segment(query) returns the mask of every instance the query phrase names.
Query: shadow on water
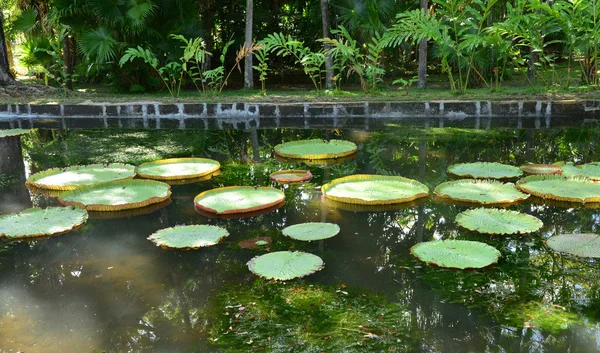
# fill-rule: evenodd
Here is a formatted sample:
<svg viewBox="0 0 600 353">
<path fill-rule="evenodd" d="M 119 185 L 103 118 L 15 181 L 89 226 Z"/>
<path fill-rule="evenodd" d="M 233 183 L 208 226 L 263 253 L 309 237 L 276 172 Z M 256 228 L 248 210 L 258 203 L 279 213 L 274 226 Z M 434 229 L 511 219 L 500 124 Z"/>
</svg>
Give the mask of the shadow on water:
<svg viewBox="0 0 600 353">
<path fill-rule="evenodd" d="M 319 186 L 333 179 L 355 173 L 395 174 L 419 180 L 431 189 L 450 178 L 446 171 L 450 164 L 470 161 L 494 161 L 517 165 L 527 162 L 546 163 L 563 160 L 581 163 L 600 160 L 599 129 L 488 129 L 417 127 L 408 125 L 369 130 L 252 130 L 155 131 L 143 130 L 63 131 L 46 140 L 35 133 L 22 139 L 29 171 L 87 163 L 123 162 L 137 164 L 159 158 L 192 156 L 216 158 L 222 165 L 222 173 L 210 179 L 173 187 L 172 202 L 164 207 L 111 219 L 90 219 L 83 228 L 68 234 L 30 242 L 0 243 L 0 352 L 194 352 L 228 351 L 303 352 L 600 352 L 600 264 L 596 261 L 557 254 L 546 248 L 545 239 L 557 233 L 600 232 L 599 210 L 532 200 L 507 207 L 539 217 L 545 226 L 529 236 L 487 237 L 459 229 L 453 219 L 471 205 L 434 202 L 431 197 L 409 205 L 380 209 L 351 207 L 323 201 Z M 286 204 L 270 212 L 239 219 L 208 218 L 194 211 L 193 198 L 203 190 L 232 185 L 271 185 L 285 192 Z M 498 265 L 479 271 L 452 271 L 426 265 L 410 256 L 409 250 L 414 244 L 435 239 L 461 239 L 482 241 L 499 249 L 503 255 Z M 323 257 L 325 268 L 309 277 L 284 284 L 264 282 L 248 272 L 246 261 L 267 251 L 290 250 L 308 251 Z M 274 159 L 273 146 L 284 141 L 326 137 L 352 140 L 359 145 L 357 158 L 330 166 Z M 24 187 L 25 169 L 19 140 L 0 150 L 0 161 L 18 159 L 20 163 L 0 164 L 3 175 L 11 173 L 13 181 L 0 185 L 0 214 L 56 204 L 55 198 L 29 191 Z M 184 224 L 212 224 L 227 228 L 231 236 L 216 247 L 184 252 L 161 250 L 145 238 L 159 229 Z M 342 230 L 335 238 L 309 243 L 297 242 L 283 236 L 279 230 L 294 223 L 309 222 L 337 222 Z M 314 177 L 309 183 L 282 185 L 271 182 L 269 174 L 280 169 L 309 169 Z M 251 248 L 240 248 L 239 242 L 269 236 L 271 243 Z"/>
</svg>

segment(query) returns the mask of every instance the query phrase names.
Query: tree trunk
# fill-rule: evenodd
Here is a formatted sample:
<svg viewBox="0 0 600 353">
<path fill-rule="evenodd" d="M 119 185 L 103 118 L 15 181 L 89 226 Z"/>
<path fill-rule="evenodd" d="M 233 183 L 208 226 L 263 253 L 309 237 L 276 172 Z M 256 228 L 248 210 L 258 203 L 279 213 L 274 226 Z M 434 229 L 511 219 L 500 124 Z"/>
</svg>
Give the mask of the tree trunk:
<svg viewBox="0 0 600 353">
<path fill-rule="evenodd" d="M 324 44 L 324 48 L 326 52 L 326 78 L 326 87 L 331 90 L 334 86 L 333 79 L 334 74 L 333 69 L 332 57 L 328 52 L 330 49 L 330 45 L 325 43 Z M 322 19 L 323 35 L 324 38 L 331 38 L 330 27 L 328 9 L 328 0 L 320 0 L 321 8 Z"/>
<path fill-rule="evenodd" d="M 253 82 L 253 53 L 250 51 L 253 45 L 253 0 L 246 0 L 246 17 L 245 40 L 245 47 L 248 52 L 245 57 L 244 74 L 244 88 L 248 89 L 252 89 L 254 87 Z"/>
<path fill-rule="evenodd" d="M 16 82 L 10 71 L 10 68 L 8 58 L 8 52 L 6 44 L 6 40 L 4 32 L 4 22 L 2 11 L 0 11 L 0 86 L 5 85 L 10 85 Z"/>
<path fill-rule="evenodd" d="M 206 0 L 203 9 L 202 13 L 204 32 L 204 38 L 206 46 L 206 50 L 210 53 L 213 53 L 214 49 L 214 40 L 213 36 L 214 18 L 213 20 L 214 12 L 214 4 L 213 0 Z M 209 70 L 212 68 L 211 61 L 212 56 L 207 54 L 205 57 L 203 71 Z"/>
<path fill-rule="evenodd" d="M 419 44 L 418 67 L 418 77 L 417 88 L 426 88 L 427 72 L 427 56 L 428 46 L 427 39 L 422 39 Z M 423 12 L 426 13 L 428 6 L 428 0 L 421 0 L 421 4 L 420 7 Z"/>
<path fill-rule="evenodd" d="M 537 54 L 531 46 L 530 48 L 530 52 L 528 60 L 527 76 L 530 83 L 530 84 L 534 85 L 536 80 L 536 64 L 538 60 L 538 56 Z"/>
<path fill-rule="evenodd" d="M 67 33 L 63 39 L 63 52 L 64 70 L 67 75 L 66 84 L 66 88 L 71 91 L 73 90 L 73 82 L 72 78 L 73 72 L 73 56 L 71 50 L 71 41 L 72 39 Z"/>
</svg>

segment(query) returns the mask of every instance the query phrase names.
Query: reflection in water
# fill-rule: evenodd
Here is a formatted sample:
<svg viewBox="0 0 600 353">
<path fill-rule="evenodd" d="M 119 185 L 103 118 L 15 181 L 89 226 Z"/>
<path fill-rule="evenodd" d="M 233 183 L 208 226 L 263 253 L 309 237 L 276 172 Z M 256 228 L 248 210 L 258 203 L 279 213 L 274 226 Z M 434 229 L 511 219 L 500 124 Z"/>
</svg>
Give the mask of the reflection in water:
<svg viewBox="0 0 600 353">
<path fill-rule="evenodd" d="M 69 234 L 32 242 L 0 243 L 0 352 L 90 352 L 95 350 L 146 352 L 192 352 L 265 350 L 281 352 L 302 351 L 305 346 L 341 353 L 341 346 L 328 345 L 326 336 L 338 343 L 350 336 L 357 353 L 374 344 L 387 343 L 371 351 L 444 352 L 600 352 L 600 264 L 595 260 L 573 258 L 550 251 L 543 241 L 554 234 L 577 232 L 600 232 L 599 210 L 530 200 L 507 207 L 542 218 L 544 228 L 529 236 L 487 237 L 459 229 L 453 219 L 471 205 L 435 202 L 430 198 L 411 205 L 382 209 L 354 209 L 323 201 L 319 187 L 332 179 L 355 173 L 398 175 L 419 180 L 431 189 L 449 178 L 445 170 L 451 164 L 469 161 L 494 161 L 517 165 L 527 162 L 550 163 L 561 159 L 581 163 L 600 160 L 597 130 L 518 130 L 416 129 L 404 126 L 376 132 L 341 131 L 339 137 L 359 143 L 357 158 L 337 165 L 308 165 L 274 161 L 271 148 L 282 140 L 327 137 L 324 131 L 302 130 L 211 132 L 168 132 L 169 144 L 183 144 L 178 138 L 203 140 L 204 150 L 171 150 L 159 144 L 153 149 L 161 159 L 188 153 L 221 161 L 223 173 L 207 182 L 173 186 L 173 203 L 155 212 L 116 219 L 92 219 L 81 229 Z M 208 218 L 194 211 L 193 197 L 209 188 L 244 184 L 276 186 L 286 194 L 285 205 L 272 212 L 239 219 Z M 417 243 L 434 239 L 478 240 L 498 248 L 503 255 L 498 265 L 482 271 L 455 271 L 426 266 L 410 256 L 408 249 Z M 325 260 L 325 268 L 312 276 L 285 284 L 265 284 L 248 272 L 245 262 L 263 252 L 293 249 L 315 253 Z M 95 139 L 109 146 L 120 145 L 118 132 L 70 132 L 67 139 L 54 141 L 62 154 L 59 162 L 43 143 L 27 151 L 38 168 L 90 163 L 106 157 Z M 190 252 L 164 251 L 145 239 L 157 229 L 184 224 L 212 224 L 227 228 L 231 236 L 217 247 Z M 289 225 L 311 221 L 323 221 L 339 223 L 342 232 L 333 238 L 315 243 L 297 242 L 283 236 L 280 230 Z M 368 311 L 341 310 L 348 306 L 356 308 L 376 304 L 383 309 L 397 304 L 400 315 L 374 319 L 387 324 L 370 330 L 346 325 L 371 319 Z M 270 184 L 269 173 L 282 169 L 309 169 L 314 176 L 309 183 L 289 185 Z M 44 207 L 56 202 L 40 194 L 31 197 L 21 182 L 0 189 L 0 194 L 26 193 L 28 202 L 12 202 L 12 208 L 25 209 L 32 203 Z M 123 138 L 133 152 L 137 142 L 147 150 L 153 133 L 144 131 L 141 138 L 129 131 Z M 237 320 L 239 312 L 268 314 L 273 326 Z M 110 150 L 115 162 L 139 163 L 139 155 Z M 268 247 L 239 248 L 240 241 L 270 237 Z M 333 333 L 309 320 L 324 312 L 323 322 L 335 323 L 343 329 Z M 71 152 L 80 140 L 92 146 L 87 154 Z M 339 321 L 339 312 L 354 313 L 347 321 Z M 384 331 L 394 324 L 406 334 Z M 253 303 L 263 305 L 256 310 L 239 310 Z M 299 306 L 300 297 L 309 298 L 310 307 Z M 272 342 L 257 328 L 268 328 Z M 298 330 L 305 335 L 289 335 L 287 328 Z M 274 313 L 287 319 L 278 323 Z"/>
</svg>

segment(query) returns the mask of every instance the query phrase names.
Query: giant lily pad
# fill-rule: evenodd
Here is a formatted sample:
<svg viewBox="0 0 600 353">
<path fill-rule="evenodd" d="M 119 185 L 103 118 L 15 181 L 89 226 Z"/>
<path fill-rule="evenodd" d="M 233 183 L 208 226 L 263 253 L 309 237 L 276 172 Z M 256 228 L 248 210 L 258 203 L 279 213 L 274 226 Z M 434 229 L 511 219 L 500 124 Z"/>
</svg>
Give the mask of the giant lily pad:
<svg viewBox="0 0 600 353">
<path fill-rule="evenodd" d="M 582 234 L 563 234 L 550 237 L 547 241 L 547 245 L 554 250 L 560 252 L 568 253 L 579 257 L 600 258 L 600 234 L 584 233 Z"/>
<path fill-rule="evenodd" d="M 495 235 L 496 234 L 504 235 L 509 234 L 522 234 L 534 232 L 538 230 L 543 226 L 543 222 L 534 216 L 514 211 L 507 210 L 479 208 L 480 209 L 471 209 L 457 215 L 456 220 L 460 226 L 476 232 Z"/>
<path fill-rule="evenodd" d="M 257 256 L 251 259 L 247 264 L 251 272 L 263 278 L 283 281 L 306 276 L 322 269 L 324 264 L 321 258 L 313 254 L 302 252 L 280 251 Z"/>
<path fill-rule="evenodd" d="M 131 165 L 115 163 L 116 164 L 96 164 L 80 166 L 73 166 L 65 168 L 55 168 L 36 173 L 32 175 L 27 179 L 26 184 L 37 188 L 56 190 L 72 190 L 82 186 L 114 181 L 121 180 L 132 179 L 135 175 L 135 167 Z"/>
<path fill-rule="evenodd" d="M 367 175 L 353 175 L 336 179 L 329 183 L 322 186 L 322 191 L 325 196 L 333 201 L 365 205 L 380 205 L 393 204 L 412 201 L 420 198 L 429 196 L 429 189 L 423 184 L 414 180 L 397 176 Z"/>
<path fill-rule="evenodd" d="M 448 167 L 448 172 L 455 176 L 463 178 L 486 179 L 511 179 L 520 177 L 523 174 L 521 170 L 517 167 L 494 162 L 476 162 L 472 163 L 467 163 L 455 164 Z"/>
<path fill-rule="evenodd" d="M 63 193 L 59 197 L 59 201 L 63 204 L 68 205 L 72 205 L 84 208 L 90 211 L 117 211 L 143 207 L 162 202 L 170 198 L 171 193 L 169 185 L 165 183 L 151 180 L 127 180 L 99 184 L 81 187 L 77 189 Z"/>
<path fill-rule="evenodd" d="M 524 178 L 517 183 L 518 188 L 523 191 L 541 198 L 562 201 L 589 203 L 593 203 L 600 202 L 600 183 L 596 183 L 586 178 L 578 177 L 568 177 L 551 175 L 545 176 L 531 176 Z"/>
<path fill-rule="evenodd" d="M 21 136 L 22 135 L 27 134 L 32 131 L 29 129 L 8 129 L 6 130 L 0 130 L 0 138 L 11 137 Z"/>
<path fill-rule="evenodd" d="M 524 172 L 528 174 L 540 175 L 555 174 L 561 174 L 562 170 L 561 166 L 553 164 L 528 164 L 520 166 L 520 169 Z"/>
<path fill-rule="evenodd" d="M 343 157 L 353 155 L 357 150 L 357 145 L 351 142 L 342 140 L 331 140 L 329 141 L 317 139 L 310 140 L 295 141 L 276 145 L 274 148 L 276 154 L 282 157 L 288 158 L 313 160 L 320 159 L 330 159 Z"/>
<path fill-rule="evenodd" d="M 270 174 L 270 179 L 276 181 L 279 183 L 290 183 L 306 181 L 310 180 L 312 177 L 312 173 L 307 170 L 280 170 L 282 171 L 277 171 Z"/>
<path fill-rule="evenodd" d="M 74 207 L 52 207 L 45 209 L 35 208 L 31 208 L 19 213 L 2 216 L 0 216 L 0 236 L 12 239 L 17 239 L 56 235 L 68 232 L 84 224 L 88 218 L 88 214 L 86 210 Z"/>
<path fill-rule="evenodd" d="M 202 247 L 209 247 L 217 244 L 229 235 L 227 230 L 216 226 L 208 225 L 192 225 L 188 226 L 179 226 L 170 228 L 162 229 L 152 234 L 147 238 L 157 245 L 165 249 L 178 249 L 185 250 L 198 249 Z"/>
<path fill-rule="evenodd" d="M 218 214 L 236 214 L 257 211 L 269 208 L 283 203 L 284 199 L 284 193 L 280 190 L 270 187 L 232 186 L 234 187 L 224 187 L 206 191 L 196 196 L 194 200 L 196 208 L 202 211 Z"/>
<path fill-rule="evenodd" d="M 154 161 L 142 164 L 136 168 L 138 175 L 143 178 L 158 180 L 181 180 L 205 177 L 214 173 L 220 169 L 220 162 L 211 159 L 201 158 L 173 158 Z"/>
<path fill-rule="evenodd" d="M 484 205 L 498 205 L 515 203 L 526 199 L 530 196 L 521 192 L 515 188 L 513 184 L 490 180 L 483 180 L 463 179 L 453 181 L 445 182 L 437 186 L 434 191 L 437 197 L 450 199 L 454 201 L 458 201 L 483 204 Z"/>
<path fill-rule="evenodd" d="M 419 243 L 410 249 L 412 255 L 422 261 L 442 267 L 462 269 L 477 269 L 486 267 L 496 263 L 500 257 L 500 252 L 495 248 L 484 243 L 474 241 L 454 240 L 445 240 L 443 241 L 432 241 Z"/>
<path fill-rule="evenodd" d="M 330 238 L 338 234 L 341 228 L 337 224 L 320 222 L 309 222 L 307 223 L 298 224 L 287 227 L 282 230 L 282 234 L 296 240 L 307 241 L 321 240 Z"/>
<path fill-rule="evenodd" d="M 600 181 L 600 164 L 596 163 L 590 163 L 576 166 L 571 163 L 567 163 L 562 166 L 563 174 L 565 176 L 581 176 L 586 177 L 592 180 Z"/>
</svg>

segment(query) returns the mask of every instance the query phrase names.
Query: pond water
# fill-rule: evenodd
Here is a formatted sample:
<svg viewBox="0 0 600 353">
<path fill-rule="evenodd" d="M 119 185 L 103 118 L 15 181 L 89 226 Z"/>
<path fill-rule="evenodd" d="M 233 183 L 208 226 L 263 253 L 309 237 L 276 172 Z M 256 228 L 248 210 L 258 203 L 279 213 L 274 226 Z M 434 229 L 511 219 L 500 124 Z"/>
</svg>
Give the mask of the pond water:
<svg viewBox="0 0 600 353">
<path fill-rule="evenodd" d="M 600 161 L 600 128 L 522 129 L 494 129 L 426 128 L 391 124 L 375 131 L 316 129 L 157 131 L 140 130 L 38 131 L 22 140 L 28 172 L 81 163 L 128 162 L 137 164 L 159 158 L 186 156 L 210 157 L 220 160 L 223 172 L 209 181 L 173 186 L 172 203 L 146 214 L 94 215 L 83 228 L 67 234 L 29 242 L 0 243 L 0 352 L 241 352 L 252 351 L 271 352 L 600 352 L 600 262 L 561 255 L 546 247 L 544 240 L 555 234 L 581 232 L 600 233 L 600 210 L 568 204 L 547 204 L 534 200 L 509 207 L 538 217 L 545 223 L 541 230 L 528 236 L 488 237 L 460 229 L 454 221 L 456 215 L 471 206 L 439 202 L 433 198 L 401 208 L 382 210 L 342 207 L 323 201 L 319 186 L 335 178 L 358 173 L 395 174 L 419 180 L 431 189 L 450 178 L 446 167 L 457 162 L 492 161 L 510 164 Z M 269 213 L 248 218 L 230 219 L 208 218 L 194 211 L 193 198 L 205 189 L 233 185 L 271 185 L 270 172 L 291 168 L 309 168 L 314 176 L 309 183 L 280 186 L 287 198 L 284 206 Z M 500 263 L 485 270 L 455 271 L 426 265 L 413 258 L 408 250 L 416 243 L 436 239 L 463 239 L 483 241 L 502 251 Z M 305 278 L 284 283 L 268 283 L 250 274 L 245 263 L 255 256 L 269 251 L 296 249 L 319 255 L 326 262 L 323 270 Z M 303 165 L 277 161 L 272 153 L 275 143 L 308 138 L 338 138 L 356 142 L 359 147 L 357 158 L 334 165 Z M 212 224 L 227 228 L 231 237 L 215 247 L 194 251 L 165 251 L 145 239 L 156 230 L 182 224 Z M 29 192 L 18 175 L 16 183 L 6 178 L 0 190 L 0 214 L 58 204 L 54 198 Z M 304 244 L 282 237 L 281 228 L 309 221 L 338 223 L 342 231 L 332 239 Z M 252 250 L 239 247 L 241 241 L 259 237 L 272 237 L 272 243 Z"/>
</svg>

